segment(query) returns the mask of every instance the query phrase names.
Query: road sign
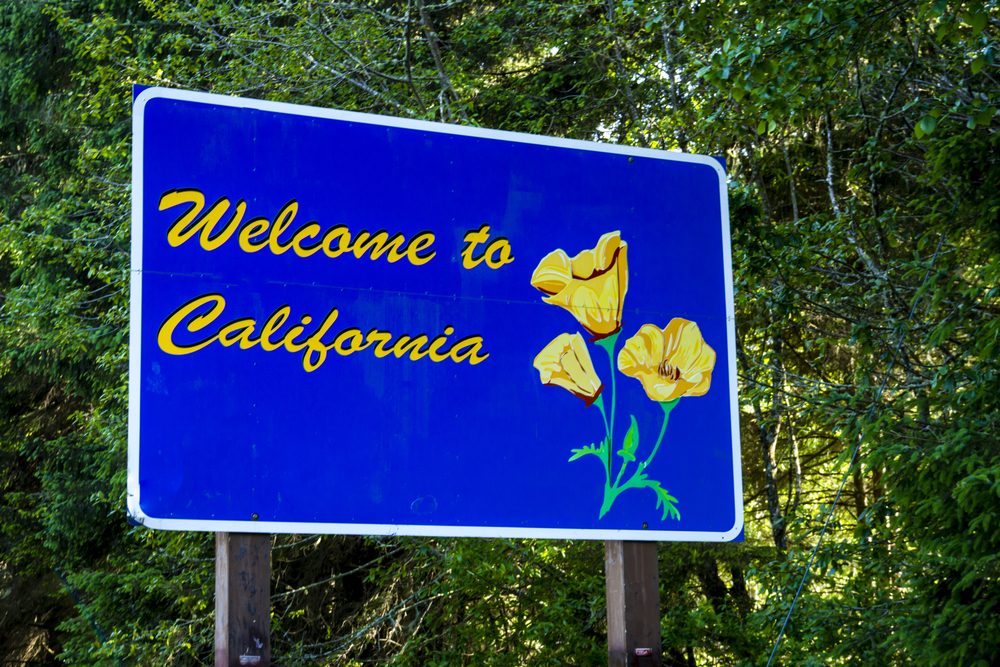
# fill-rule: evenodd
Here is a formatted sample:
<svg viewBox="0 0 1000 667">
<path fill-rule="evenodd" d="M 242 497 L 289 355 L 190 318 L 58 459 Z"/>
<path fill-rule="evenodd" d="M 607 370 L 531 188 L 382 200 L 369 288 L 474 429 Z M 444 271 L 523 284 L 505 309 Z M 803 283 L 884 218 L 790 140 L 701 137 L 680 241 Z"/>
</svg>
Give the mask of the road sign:
<svg viewBox="0 0 1000 667">
<path fill-rule="evenodd" d="M 732 285 L 725 175 L 718 162 L 707 157 L 488 130 L 150 87 L 134 101 L 133 204 L 128 505 L 132 519 L 154 528 L 243 532 L 292 532 L 721 541 L 740 537 L 742 516 Z"/>
</svg>

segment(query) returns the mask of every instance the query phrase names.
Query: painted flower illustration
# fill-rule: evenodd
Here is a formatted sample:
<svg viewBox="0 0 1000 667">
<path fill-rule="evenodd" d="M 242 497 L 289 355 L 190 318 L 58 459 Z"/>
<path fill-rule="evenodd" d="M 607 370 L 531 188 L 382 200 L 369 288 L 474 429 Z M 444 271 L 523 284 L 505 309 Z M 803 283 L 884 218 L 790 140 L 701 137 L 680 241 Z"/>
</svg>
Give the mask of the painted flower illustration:
<svg viewBox="0 0 1000 667">
<path fill-rule="evenodd" d="M 646 323 L 618 352 L 616 369 L 615 352 L 621 331 L 623 304 L 628 285 L 627 246 L 617 230 L 601 236 L 595 248 L 583 251 L 571 258 L 560 248 L 541 259 L 532 276 L 531 284 L 545 294 L 542 300 L 570 311 L 591 337 L 592 344 L 604 350 L 610 367 L 610 392 L 603 392 L 604 384 L 595 369 L 584 338 L 579 334 L 559 334 L 536 356 L 534 363 L 543 384 L 562 387 L 598 409 L 604 429 L 603 438 L 588 445 L 573 449 L 570 462 L 590 455 L 600 459 L 604 472 L 604 488 L 599 517 L 604 517 L 612 508 L 618 496 L 631 489 L 648 489 L 655 494 L 657 508 L 662 510 L 662 521 L 670 517 L 680 521 L 679 500 L 670 494 L 659 481 L 650 477 L 649 470 L 663 443 L 670 416 L 683 397 L 701 396 L 708 392 L 716 359 L 715 351 L 705 342 L 696 322 L 673 317 L 664 329 Z M 639 420 L 631 413 L 625 434 L 616 433 L 616 370 L 640 381 L 648 397 L 662 409 L 662 419 L 658 435 L 650 448 L 650 437 L 640 441 Z M 610 395 L 610 409 L 606 409 L 604 398 Z"/>
<path fill-rule="evenodd" d="M 596 400 L 603 389 L 603 385 L 595 370 L 583 337 L 578 333 L 573 334 L 563 333 L 556 337 L 536 356 L 533 365 L 539 372 L 541 381 L 545 385 L 562 387 L 585 401 L 588 406 Z"/>
<path fill-rule="evenodd" d="M 682 318 L 673 318 L 663 330 L 652 324 L 644 324 L 634 336 L 626 341 L 618 356 L 618 368 L 624 374 L 640 381 L 648 397 L 653 401 L 662 402 L 672 401 L 683 396 L 702 396 L 709 390 L 712 372 L 716 359 L 716 353 L 704 340 L 696 323 Z"/>
<path fill-rule="evenodd" d="M 627 245 L 620 237 L 620 232 L 614 231 L 601 236 L 595 248 L 583 251 L 571 258 L 561 248 L 551 252 L 541 260 L 532 275 L 531 284 L 546 295 L 542 301 L 564 308 L 569 311 L 596 341 L 620 332 L 622 311 L 628 284 L 627 257 Z"/>
</svg>

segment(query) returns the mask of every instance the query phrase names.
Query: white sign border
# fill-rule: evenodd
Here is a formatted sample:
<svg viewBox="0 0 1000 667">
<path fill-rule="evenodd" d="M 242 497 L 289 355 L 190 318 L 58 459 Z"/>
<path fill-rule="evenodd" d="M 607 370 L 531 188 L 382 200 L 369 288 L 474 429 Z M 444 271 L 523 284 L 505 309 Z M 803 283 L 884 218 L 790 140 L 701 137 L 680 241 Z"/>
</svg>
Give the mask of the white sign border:
<svg viewBox="0 0 1000 667">
<path fill-rule="evenodd" d="M 740 436 L 737 391 L 735 317 L 728 201 L 725 170 L 716 159 L 705 156 L 424 121 L 159 87 L 149 87 L 141 91 L 133 100 L 132 190 L 130 300 L 127 507 L 129 518 L 135 523 L 156 529 L 222 532 L 310 534 L 395 535 L 419 536 L 718 542 L 732 541 L 740 535 L 744 526 Z M 168 99 L 367 124 L 521 143 L 668 160 L 707 165 L 715 170 L 719 178 L 726 299 L 727 343 L 729 376 L 735 512 L 736 520 L 733 527 L 723 532 L 699 531 L 578 529 L 508 527 L 329 523 L 176 519 L 152 517 L 144 513 L 140 505 L 139 442 L 141 363 L 143 201 L 144 107 L 153 99 Z"/>
</svg>

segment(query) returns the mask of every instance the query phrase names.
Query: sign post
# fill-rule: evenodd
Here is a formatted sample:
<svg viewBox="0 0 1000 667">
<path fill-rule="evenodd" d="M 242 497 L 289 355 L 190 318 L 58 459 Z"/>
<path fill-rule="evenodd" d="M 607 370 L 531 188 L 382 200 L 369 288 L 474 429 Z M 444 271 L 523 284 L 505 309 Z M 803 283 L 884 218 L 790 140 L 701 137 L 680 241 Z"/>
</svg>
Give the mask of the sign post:
<svg viewBox="0 0 1000 667">
<path fill-rule="evenodd" d="M 606 541 L 605 546 L 605 556 L 609 667 L 660 667 L 662 660 L 658 576 L 657 547 L 656 542 Z"/>
<path fill-rule="evenodd" d="M 216 588 L 215 667 L 236 667 L 242 665 L 255 665 L 259 667 L 269 667 L 271 663 L 270 626 L 271 536 L 264 534 L 247 534 L 216 532 Z"/>
<path fill-rule="evenodd" d="M 154 529 L 217 531 L 231 571 L 240 533 L 304 533 L 610 540 L 608 573 L 626 583 L 650 568 L 650 549 L 630 542 L 739 540 L 743 524 L 736 375 L 736 351 L 726 176 L 721 164 L 709 157 L 400 119 L 160 88 L 137 89 L 134 104 L 128 502 L 131 519 Z M 631 637 L 632 594 L 623 591 L 625 649 Z"/>
</svg>

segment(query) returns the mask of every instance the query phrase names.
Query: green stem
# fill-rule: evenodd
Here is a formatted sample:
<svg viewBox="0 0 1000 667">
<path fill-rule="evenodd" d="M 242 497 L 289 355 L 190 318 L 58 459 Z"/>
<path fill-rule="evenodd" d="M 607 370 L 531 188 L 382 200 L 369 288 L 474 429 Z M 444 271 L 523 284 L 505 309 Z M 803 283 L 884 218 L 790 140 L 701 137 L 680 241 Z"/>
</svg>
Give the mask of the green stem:
<svg viewBox="0 0 1000 667">
<path fill-rule="evenodd" d="M 622 465 L 616 477 L 614 484 L 614 488 L 617 489 L 626 470 L 628 463 L 627 461 L 623 461 Z"/>
<path fill-rule="evenodd" d="M 613 485 L 616 490 L 619 486 L 621 480 L 625 473 L 629 463 L 629 461 L 623 457 L 622 463 Z M 627 439 L 629 434 L 626 434 L 625 438 Z M 639 471 L 641 471 L 643 467 L 639 467 Z M 623 446 L 624 448 L 624 441 Z"/>
<path fill-rule="evenodd" d="M 593 403 L 598 409 L 601 414 L 603 423 L 605 428 L 606 436 L 608 435 L 609 427 L 607 416 L 605 412 L 603 397 L 603 394 L 597 397 Z"/>
<path fill-rule="evenodd" d="M 614 356 L 614 350 L 620 331 L 612 335 L 595 342 L 607 353 L 611 370 L 611 403 L 610 420 L 606 420 L 607 447 L 605 467 L 606 471 L 606 480 L 604 494 L 604 499 L 600 513 L 601 518 L 605 515 L 618 495 L 616 491 L 617 481 L 614 488 L 611 483 L 611 472 L 613 468 L 613 431 L 615 422 L 616 404 L 616 370 Z M 618 479 L 622 476 L 619 472 Z"/>
<path fill-rule="evenodd" d="M 621 485 L 621 480 L 626 470 L 628 462 L 624 461 L 617 475 L 614 484 L 610 484 L 610 474 L 607 478 L 602 506 L 600 512 L 600 517 L 604 516 L 610 509 L 618 496 L 628 489 L 649 486 L 642 474 L 651 464 L 661 446 L 669 420 L 669 416 L 678 403 L 680 398 L 665 402 L 658 402 L 663 412 L 663 420 L 657 440 L 649 456 L 640 464 L 625 483 Z M 606 471 L 610 472 L 610 467 L 606 466 Z"/>
<path fill-rule="evenodd" d="M 599 518 L 602 518 L 610 509 L 618 495 L 619 495 L 624 488 L 611 487 L 610 485 L 606 485 L 605 489 L 604 498 L 601 509 L 600 508 Z"/>
<path fill-rule="evenodd" d="M 612 467 L 613 431 L 615 422 L 616 406 L 616 370 L 614 358 L 614 350 L 620 331 L 608 337 L 596 341 L 596 344 L 606 351 L 611 369 L 611 407 L 609 424 L 607 429 L 608 439 L 608 461 L 609 471 Z"/>
<path fill-rule="evenodd" d="M 603 395 L 599 395 L 593 404 L 597 407 L 602 417 L 606 433 L 605 446 L 610 453 L 611 446 L 610 441 L 610 427 L 604 406 Z M 604 459 L 602 459 L 602 463 L 605 469 L 606 475 L 606 489 L 610 484 L 610 478 L 611 474 L 609 466 L 610 460 L 610 455 Z"/>
<path fill-rule="evenodd" d="M 663 439 L 668 422 L 670 414 L 676 406 L 680 399 L 678 398 L 671 401 L 663 402 L 659 403 L 664 413 L 663 421 L 659 435 L 653 450 L 639 469 L 640 472 L 649 466 L 657 453 Z"/>
<path fill-rule="evenodd" d="M 620 475 L 614 486 L 615 496 L 630 488 L 638 488 L 641 484 L 640 474 L 649 467 L 658 451 L 663 439 L 669 419 L 670 414 L 680 400 L 679 398 L 671 401 L 659 403 L 664 413 L 664 417 L 660 432 L 656 442 L 650 454 L 645 461 L 641 464 L 624 485 L 619 486 Z"/>
</svg>

